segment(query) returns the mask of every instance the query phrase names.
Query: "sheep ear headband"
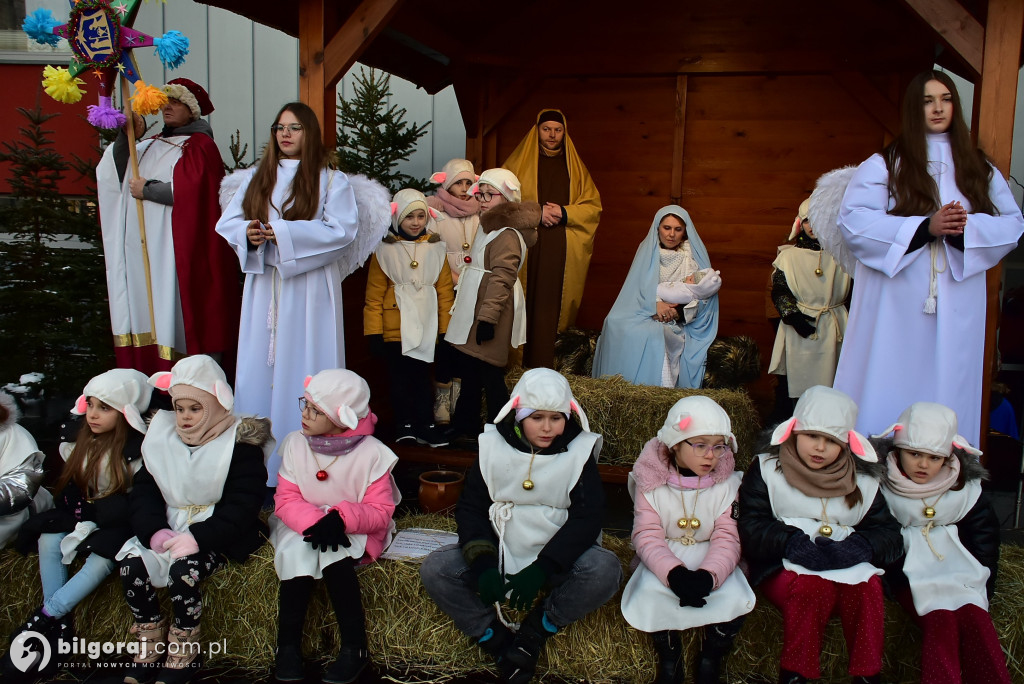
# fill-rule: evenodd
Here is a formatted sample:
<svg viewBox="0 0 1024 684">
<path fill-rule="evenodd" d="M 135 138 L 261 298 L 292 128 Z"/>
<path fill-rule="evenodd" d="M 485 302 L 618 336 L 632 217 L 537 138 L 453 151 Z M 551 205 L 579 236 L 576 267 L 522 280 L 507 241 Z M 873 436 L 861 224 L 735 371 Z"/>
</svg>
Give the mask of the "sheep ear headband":
<svg viewBox="0 0 1024 684">
<path fill-rule="evenodd" d="M 686 439 L 699 435 L 719 435 L 725 438 L 731 450 L 735 453 L 738 447 L 736 439 L 731 427 L 731 420 L 723 408 L 708 397 L 696 395 L 679 399 L 668 411 L 665 422 L 658 432 L 658 439 L 670 449 Z"/>
<path fill-rule="evenodd" d="M 771 438 L 771 445 L 779 445 L 789 439 L 794 431 L 806 431 L 825 435 L 849 446 L 851 453 L 867 462 L 878 462 L 878 457 L 874 449 L 865 437 L 853 428 L 856 423 L 858 410 L 854 401 L 845 394 L 835 389 L 819 385 L 812 387 L 805 391 L 798 401 L 793 416 L 776 427 Z"/>
<path fill-rule="evenodd" d="M 344 369 L 324 370 L 314 376 L 307 376 L 304 383 L 306 397 L 336 425 L 352 430 L 356 428 L 360 420 L 369 414 L 369 404 L 370 390 L 365 380 L 354 372 Z"/>
<path fill-rule="evenodd" d="M 393 216 L 397 215 L 398 211 L 398 203 L 393 201 L 392 201 L 390 205 L 391 209 L 391 215 Z M 428 207 L 428 212 L 431 218 L 437 219 L 438 215 L 435 209 Z"/>
<path fill-rule="evenodd" d="M 897 421 L 876 437 L 883 437 L 894 434 L 894 447 L 920 451 L 948 458 L 952 455 L 953 448 L 958 448 L 976 457 L 980 456 L 982 452 L 970 445 L 967 439 L 958 433 L 958 422 L 955 412 L 943 405 L 930 402 L 918 402 L 905 409 Z"/>
<path fill-rule="evenodd" d="M 578 416 L 583 430 L 589 432 L 589 421 L 573 395 L 565 377 L 553 370 L 545 368 L 535 368 L 525 372 L 513 389 L 511 398 L 502 408 L 494 419 L 496 425 L 514 409 L 525 408 L 554 411 L 568 415 L 573 410 Z"/>
<path fill-rule="evenodd" d="M 149 379 L 149 384 L 158 389 L 168 391 L 172 386 L 181 384 L 196 387 L 213 395 L 225 410 L 232 411 L 234 402 L 232 389 L 228 384 L 224 372 L 212 358 L 206 355 L 193 355 L 185 358 L 177 362 L 170 372 L 164 371 L 153 374 Z"/>
<path fill-rule="evenodd" d="M 71 412 L 76 415 L 84 415 L 88 408 L 87 397 L 94 397 L 122 413 L 130 426 L 137 431 L 144 434 L 148 431 L 142 415 L 149 407 L 152 391 L 146 375 L 134 369 L 113 369 L 91 379 L 76 402 Z"/>
</svg>

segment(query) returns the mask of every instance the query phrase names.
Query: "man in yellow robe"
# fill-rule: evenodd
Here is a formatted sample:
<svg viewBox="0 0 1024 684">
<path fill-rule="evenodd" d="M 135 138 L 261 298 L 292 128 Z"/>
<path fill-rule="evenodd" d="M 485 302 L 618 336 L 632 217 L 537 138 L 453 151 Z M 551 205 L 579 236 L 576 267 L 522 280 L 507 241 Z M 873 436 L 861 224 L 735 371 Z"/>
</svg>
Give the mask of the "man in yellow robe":
<svg viewBox="0 0 1024 684">
<path fill-rule="evenodd" d="M 599 192 L 567 133 L 564 116 L 559 110 L 547 109 L 539 113 L 536 126 L 532 127 L 503 165 L 521 179 L 523 200 L 537 200 L 544 210 L 536 244 L 528 250 L 527 264 L 519 273 L 525 276 L 527 339 L 523 362 L 526 367 L 553 367 L 555 334 L 574 324 L 581 301 L 602 207 Z M 554 297 L 553 292 L 561 292 L 561 298 Z"/>
</svg>

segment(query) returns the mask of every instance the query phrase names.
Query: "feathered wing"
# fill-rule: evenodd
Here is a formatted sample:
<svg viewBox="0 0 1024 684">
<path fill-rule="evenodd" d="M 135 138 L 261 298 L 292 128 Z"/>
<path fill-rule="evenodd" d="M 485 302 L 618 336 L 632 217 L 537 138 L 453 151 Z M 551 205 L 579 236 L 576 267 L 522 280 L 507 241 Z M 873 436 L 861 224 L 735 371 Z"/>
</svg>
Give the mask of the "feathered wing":
<svg viewBox="0 0 1024 684">
<path fill-rule="evenodd" d="M 828 172 L 820 177 L 810 198 L 808 217 L 815 235 L 822 246 L 848 275 L 853 276 L 857 260 L 846 244 L 837 222 L 838 214 L 846 189 L 857 167 L 847 166 Z"/>
<path fill-rule="evenodd" d="M 357 270 L 369 257 L 385 236 L 391 223 L 391 195 L 383 185 L 363 175 L 348 175 L 348 181 L 354 192 L 358 213 L 358 223 L 356 237 L 344 252 L 338 263 L 343 279 Z"/>
<path fill-rule="evenodd" d="M 224 177 L 221 183 L 219 193 L 219 201 L 221 212 L 224 212 L 242 184 L 254 171 L 253 169 L 240 169 Z"/>
</svg>

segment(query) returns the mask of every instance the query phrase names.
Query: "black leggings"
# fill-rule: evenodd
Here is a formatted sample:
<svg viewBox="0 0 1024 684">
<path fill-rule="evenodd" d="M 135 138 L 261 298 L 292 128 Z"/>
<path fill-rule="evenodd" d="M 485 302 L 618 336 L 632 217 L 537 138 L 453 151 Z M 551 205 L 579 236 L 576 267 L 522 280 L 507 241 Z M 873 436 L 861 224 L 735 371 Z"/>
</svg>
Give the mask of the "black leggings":
<svg viewBox="0 0 1024 684">
<path fill-rule="evenodd" d="M 199 625 L 202 609 L 202 599 L 199 584 L 225 564 L 216 552 L 201 552 L 174 560 L 171 564 L 168 588 L 171 598 L 175 626 L 182 629 L 190 629 Z M 129 557 L 120 561 L 119 572 L 126 600 L 136 622 L 143 623 L 159 622 L 162 618 L 158 597 L 142 559 L 138 557 Z"/>
<path fill-rule="evenodd" d="M 361 593 L 355 570 L 355 559 L 348 558 L 329 565 L 323 569 L 323 576 L 338 624 L 342 644 L 366 648 L 365 618 L 361 600 Z M 279 595 L 279 620 L 278 647 L 289 645 L 298 646 L 301 642 L 306 613 L 315 581 L 311 576 L 301 576 L 281 581 Z"/>
</svg>

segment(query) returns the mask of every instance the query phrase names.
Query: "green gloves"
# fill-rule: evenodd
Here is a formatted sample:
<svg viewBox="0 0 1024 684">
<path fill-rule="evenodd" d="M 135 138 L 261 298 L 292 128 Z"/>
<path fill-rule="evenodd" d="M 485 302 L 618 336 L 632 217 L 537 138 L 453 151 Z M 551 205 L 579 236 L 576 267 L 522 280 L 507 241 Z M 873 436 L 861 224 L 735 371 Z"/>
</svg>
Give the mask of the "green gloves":
<svg viewBox="0 0 1024 684">
<path fill-rule="evenodd" d="M 508 584 L 511 589 L 511 593 L 509 597 L 509 605 L 515 609 L 524 610 L 531 608 L 539 592 L 547 580 L 547 573 L 535 562 L 515 574 L 508 576 Z"/>
<path fill-rule="evenodd" d="M 506 585 L 501 575 L 496 568 L 488 568 L 481 573 L 478 580 L 477 587 L 478 594 L 482 602 L 486 605 L 490 605 L 496 602 L 503 600 L 506 592 Z"/>
</svg>

